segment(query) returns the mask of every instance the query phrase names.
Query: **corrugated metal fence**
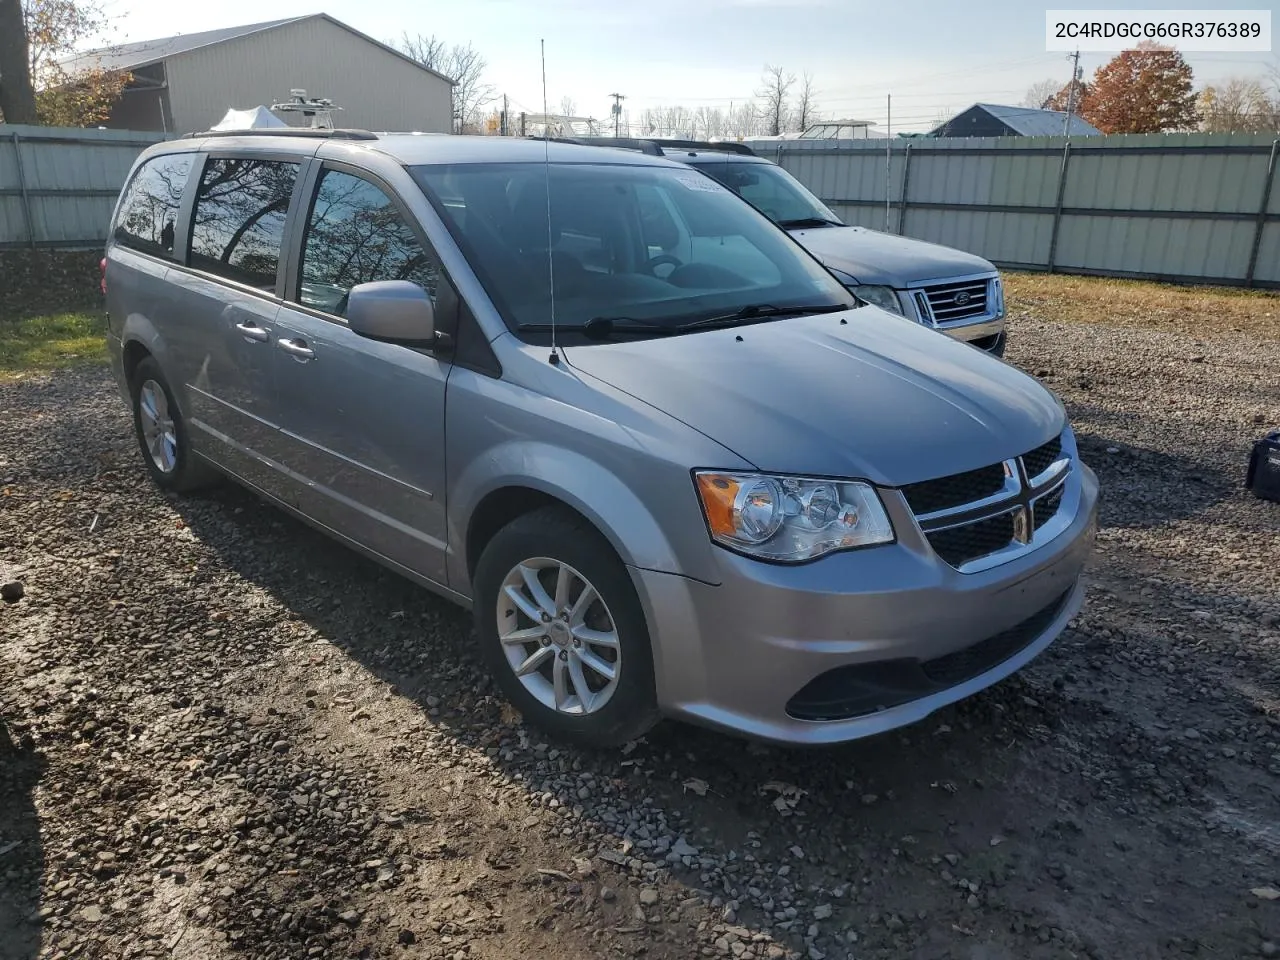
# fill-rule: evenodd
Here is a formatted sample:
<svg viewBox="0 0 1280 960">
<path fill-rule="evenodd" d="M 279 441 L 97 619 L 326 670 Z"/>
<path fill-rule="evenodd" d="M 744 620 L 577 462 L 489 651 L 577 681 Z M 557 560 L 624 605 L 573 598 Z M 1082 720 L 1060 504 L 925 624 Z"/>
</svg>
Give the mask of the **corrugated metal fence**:
<svg viewBox="0 0 1280 960">
<path fill-rule="evenodd" d="M 1280 288 L 1280 189 L 1275 188 L 1278 140 L 1268 135 L 1192 135 L 860 141 L 754 141 L 755 151 L 779 162 L 849 222 L 976 252 L 1005 267 Z M 167 136 L 160 133 L 0 125 L 0 247 L 95 247 L 103 241 L 114 200 L 137 153 Z"/>
<path fill-rule="evenodd" d="M 92 247 L 103 243 L 115 199 L 136 156 L 149 145 L 167 138 L 160 133 L 0 124 L 0 248 Z"/>
<path fill-rule="evenodd" d="M 1271 135 L 1178 135 L 853 141 L 747 141 L 759 155 L 776 160 L 848 222 L 965 249 L 1007 267 L 1064 272 L 1280 288 L 1280 188 L 1276 188 L 1277 140 Z"/>
</svg>

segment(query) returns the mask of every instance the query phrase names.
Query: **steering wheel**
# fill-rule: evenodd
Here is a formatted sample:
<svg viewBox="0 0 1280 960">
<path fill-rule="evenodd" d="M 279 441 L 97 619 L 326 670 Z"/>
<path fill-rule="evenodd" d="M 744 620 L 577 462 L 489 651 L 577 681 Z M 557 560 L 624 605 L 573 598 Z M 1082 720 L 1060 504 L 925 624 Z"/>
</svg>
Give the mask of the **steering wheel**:
<svg viewBox="0 0 1280 960">
<path fill-rule="evenodd" d="M 661 254 L 650 259 L 642 265 L 642 270 L 657 278 L 656 269 L 661 266 L 666 265 L 672 266 L 673 271 L 683 266 L 683 261 L 674 256 L 667 254 Z"/>
</svg>

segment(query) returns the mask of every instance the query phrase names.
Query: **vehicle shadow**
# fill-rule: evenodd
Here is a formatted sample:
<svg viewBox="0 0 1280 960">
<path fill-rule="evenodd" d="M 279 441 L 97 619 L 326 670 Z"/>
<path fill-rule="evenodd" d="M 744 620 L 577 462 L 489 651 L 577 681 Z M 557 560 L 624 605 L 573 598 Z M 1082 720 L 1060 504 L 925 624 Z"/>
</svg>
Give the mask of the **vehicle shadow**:
<svg viewBox="0 0 1280 960">
<path fill-rule="evenodd" d="M 40 913 L 41 881 L 44 870 L 40 825 L 32 796 L 44 769 L 44 760 L 29 741 L 12 731 L 12 721 L 4 716 L 0 706 L 0 960 L 33 960 L 40 954 L 42 939 Z"/>
<path fill-rule="evenodd" d="M 595 751 L 558 746 L 565 764 L 620 784 L 627 804 L 654 803 L 666 811 L 668 829 L 698 849 L 738 855 L 764 843 L 784 860 L 800 849 L 795 873 L 817 889 L 862 889 L 868 911 L 882 898 L 923 909 L 932 895 L 910 885 L 905 865 L 961 855 L 974 857 L 998 887 L 1013 873 L 1060 871 L 1065 857 L 1087 871 L 1113 836 L 1126 832 L 1098 802 L 1133 808 L 1126 791 L 1166 790 L 1116 764 L 1113 739 L 1152 736 L 1148 726 L 1179 724 L 1169 705 L 1179 697 L 1163 676 L 1140 670 L 1126 693 L 1136 705 L 1118 712 L 1107 696 L 1111 658 L 1126 656 L 1122 633 L 1109 630 L 1111 605 L 1099 616 L 1077 622 L 1047 652 L 1017 676 L 904 730 L 837 747 L 806 750 L 758 746 L 681 724 L 664 722 L 631 751 Z M 202 498 L 174 502 L 187 524 L 236 573 L 273 595 L 278 602 L 406 698 L 462 744 L 489 752 L 495 763 L 538 794 L 543 776 L 529 776 L 530 745 L 547 741 L 539 732 L 503 718 L 501 702 L 475 654 L 470 615 L 316 533 L 237 488 L 225 487 Z M 1189 809 L 1206 803 L 1209 790 L 1230 776 L 1182 747 L 1160 749 L 1169 793 Z M 1150 822 L 1141 838 L 1122 841 L 1152 848 L 1143 861 L 1110 866 L 1116 891 L 1138 874 L 1174 868 L 1185 854 Z M 1111 893 L 1098 893 L 1090 908 L 1072 911 L 1081 936 L 1107 943 L 1108 925 L 1131 921 Z M 583 816 L 619 850 L 632 844 L 661 862 L 669 850 L 587 803 Z M 1212 642 L 1202 648 L 1169 641 L 1183 675 L 1209 677 L 1222 668 L 1223 657 Z M 1181 915 L 1173 904 L 1147 907 L 1136 929 L 1185 929 L 1210 919 Z M 1008 901 L 1034 918 L 1058 909 L 1028 885 Z M 1246 690 L 1224 686 L 1223 716 L 1258 714 Z M 1073 824 L 1097 816 L 1099 841 L 1085 844 L 1061 832 L 1064 811 Z M 693 870 L 678 874 L 690 888 L 729 897 L 708 882 L 695 857 Z M 1174 613 L 1209 598 L 1171 587 L 1167 609 Z M 1273 669 L 1236 650 L 1230 668 L 1245 675 Z M 765 931 L 770 919 L 744 906 L 737 922 Z M 1095 566 L 1089 576 L 1097 584 L 1125 572 Z M 1135 554 L 1124 577 L 1136 580 L 1148 572 Z M 1218 478 L 1204 504 L 1221 499 Z M 477 671 L 440 668 L 470 662 Z M 1016 838 L 998 853 L 992 848 L 1003 838 Z M 823 866 L 825 856 L 854 866 Z M 862 884 L 848 870 L 865 867 Z M 1249 598 L 1226 599 L 1240 609 Z M 1086 439 L 1090 460 L 1098 442 Z"/>
<path fill-rule="evenodd" d="M 1219 504 L 1242 496 L 1246 451 L 1240 454 L 1240 469 L 1236 474 L 1207 458 L 1190 453 L 1176 454 L 1150 446 L 1121 441 L 1099 434 L 1095 429 L 1081 428 L 1076 435 L 1080 457 L 1098 476 L 1102 494 L 1100 510 L 1103 524 L 1123 528 L 1148 528 L 1191 517 Z"/>
</svg>

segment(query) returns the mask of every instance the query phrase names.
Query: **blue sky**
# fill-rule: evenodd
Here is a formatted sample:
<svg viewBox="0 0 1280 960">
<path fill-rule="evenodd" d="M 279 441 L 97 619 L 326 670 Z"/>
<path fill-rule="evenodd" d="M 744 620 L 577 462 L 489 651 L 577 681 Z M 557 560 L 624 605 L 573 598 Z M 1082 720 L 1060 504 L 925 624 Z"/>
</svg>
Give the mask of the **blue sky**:
<svg viewBox="0 0 1280 960">
<path fill-rule="evenodd" d="M 452 42 L 471 42 L 488 60 L 487 80 L 512 98 L 514 110 L 541 111 L 539 38 L 546 39 L 548 100 L 553 111 L 565 95 L 575 100 L 579 114 L 607 118 L 611 91 L 625 93 L 633 117 L 647 105 L 728 106 L 752 97 L 765 62 L 812 74 L 823 115 L 886 121 L 885 94 L 893 94 L 893 129 L 928 129 L 939 117 L 980 101 L 1017 104 L 1033 82 L 1052 77 L 1066 83 L 1071 69 L 1063 54 L 1044 51 L 1045 5 L 1005 0 L 977 4 L 938 0 L 911 3 L 855 0 L 478 0 L 438 2 L 331 0 L 221 0 L 215 5 L 178 5 L 169 0 L 107 0 L 107 9 L 120 26 L 113 40 L 139 40 L 322 11 L 376 38 L 389 41 L 404 32 L 438 35 Z M 1278 54 L 1188 54 L 1198 85 L 1236 75 L 1262 75 Z M 1053 8 L 1170 8 L 1172 3 L 1054 2 Z M 1273 4 L 1198 1 L 1196 9 L 1273 8 Z M 1088 77 L 1110 54 L 1083 54 L 1080 61 Z"/>
</svg>

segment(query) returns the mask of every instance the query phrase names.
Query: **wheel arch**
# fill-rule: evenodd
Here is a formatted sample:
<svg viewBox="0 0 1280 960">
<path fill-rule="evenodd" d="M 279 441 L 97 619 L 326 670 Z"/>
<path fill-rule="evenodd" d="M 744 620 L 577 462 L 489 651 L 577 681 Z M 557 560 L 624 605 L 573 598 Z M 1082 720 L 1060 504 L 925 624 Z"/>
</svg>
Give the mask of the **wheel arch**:
<svg viewBox="0 0 1280 960">
<path fill-rule="evenodd" d="M 476 564 L 485 546 L 496 532 L 520 515 L 544 506 L 558 505 L 583 517 L 610 545 L 625 565 L 672 572 L 683 572 L 674 548 L 649 505 L 619 477 L 601 464 L 581 454 L 533 441 L 514 441 L 473 461 L 450 485 L 450 543 L 457 545 L 451 556 L 450 586 L 469 596 Z"/>
</svg>

